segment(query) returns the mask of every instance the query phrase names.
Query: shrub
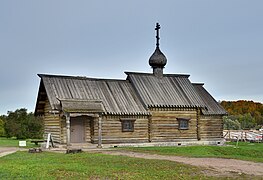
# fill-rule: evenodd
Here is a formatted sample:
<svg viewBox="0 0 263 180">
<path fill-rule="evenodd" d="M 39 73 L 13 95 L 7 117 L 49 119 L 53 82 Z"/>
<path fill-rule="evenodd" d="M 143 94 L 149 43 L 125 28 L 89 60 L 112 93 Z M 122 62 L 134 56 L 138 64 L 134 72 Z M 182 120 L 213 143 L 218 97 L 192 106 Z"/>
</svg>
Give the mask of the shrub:
<svg viewBox="0 0 263 180">
<path fill-rule="evenodd" d="M 42 120 L 40 117 L 36 117 L 32 114 L 34 113 L 27 113 L 27 109 L 23 108 L 19 109 L 18 108 L 15 112 L 9 111 L 7 116 L 6 118 L 5 129 L 7 138 L 8 137 L 15 137 L 18 139 L 37 138 L 41 138 L 43 133 L 43 127 Z"/>
</svg>

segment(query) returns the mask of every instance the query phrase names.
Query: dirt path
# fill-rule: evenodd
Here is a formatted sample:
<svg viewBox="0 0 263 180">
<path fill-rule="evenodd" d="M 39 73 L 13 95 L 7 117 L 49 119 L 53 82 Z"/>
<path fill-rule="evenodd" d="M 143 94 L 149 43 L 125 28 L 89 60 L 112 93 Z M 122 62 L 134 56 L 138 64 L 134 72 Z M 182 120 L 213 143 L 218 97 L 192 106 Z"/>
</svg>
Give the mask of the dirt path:
<svg viewBox="0 0 263 180">
<path fill-rule="evenodd" d="M 10 154 L 11 154 L 19 150 L 19 148 L 13 147 L 0 147 L 0 157 Z"/>
<path fill-rule="evenodd" d="M 213 171 L 213 173 L 218 173 L 218 175 L 227 175 L 234 172 L 240 174 L 246 174 L 250 175 L 263 176 L 263 163 L 256 163 L 248 161 L 236 160 L 232 159 L 214 158 L 198 158 L 182 157 L 176 156 L 160 155 L 143 153 L 118 150 L 119 151 L 101 151 L 101 153 L 106 154 L 115 155 L 119 155 L 132 157 L 148 159 L 152 159 L 165 160 L 174 161 L 178 162 L 195 166 L 201 166 Z"/>
</svg>

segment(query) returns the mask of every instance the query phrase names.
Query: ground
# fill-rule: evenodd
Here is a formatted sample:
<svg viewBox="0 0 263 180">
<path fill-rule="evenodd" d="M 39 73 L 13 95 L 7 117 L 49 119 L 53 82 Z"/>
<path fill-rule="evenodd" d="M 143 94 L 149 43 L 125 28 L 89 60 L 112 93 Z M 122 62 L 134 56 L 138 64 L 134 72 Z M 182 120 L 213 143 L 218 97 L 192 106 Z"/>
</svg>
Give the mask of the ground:
<svg viewBox="0 0 263 180">
<path fill-rule="evenodd" d="M 96 150 L 92 152 L 114 155 L 119 155 L 139 158 L 150 159 L 154 159 L 174 161 L 183 163 L 195 166 L 200 166 L 205 168 L 206 169 L 204 173 L 210 176 L 231 176 L 234 174 L 233 173 L 253 175 L 259 176 L 263 176 L 263 163 L 257 163 L 248 161 L 236 160 L 232 159 L 212 158 L 195 158 L 175 156 L 165 155 L 160 155 L 143 153 L 133 152 L 125 150 L 113 149 L 115 150 Z M 0 147 L 0 157 L 8 154 L 13 153 L 19 150 L 24 150 L 19 148 L 11 147 Z"/>
<path fill-rule="evenodd" d="M 101 153 L 113 155 L 120 155 L 139 158 L 149 159 L 153 159 L 166 160 L 179 162 L 195 166 L 200 166 L 204 167 L 208 170 L 204 173 L 211 176 L 229 176 L 233 173 L 253 175 L 259 176 L 263 176 L 263 163 L 258 163 L 247 161 L 237 160 L 233 159 L 213 158 L 194 158 L 186 157 L 174 156 L 162 155 L 150 154 L 134 152 L 123 150 L 117 150 L 112 151 L 101 151 Z"/>
<path fill-rule="evenodd" d="M 19 150 L 19 148 L 15 147 L 0 147 L 0 157 L 13 153 Z"/>
</svg>

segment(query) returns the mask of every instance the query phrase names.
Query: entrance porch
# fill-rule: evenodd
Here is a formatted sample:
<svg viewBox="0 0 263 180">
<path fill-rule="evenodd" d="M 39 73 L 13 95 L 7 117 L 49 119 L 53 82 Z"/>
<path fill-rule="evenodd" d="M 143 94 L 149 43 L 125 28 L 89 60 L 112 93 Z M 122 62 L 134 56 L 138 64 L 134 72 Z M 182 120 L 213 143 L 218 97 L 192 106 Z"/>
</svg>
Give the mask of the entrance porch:
<svg viewBox="0 0 263 180">
<path fill-rule="evenodd" d="M 97 131 L 96 139 L 98 143 L 97 147 L 101 147 L 101 143 L 102 135 L 101 131 L 102 127 L 102 114 L 104 111 L 104 107 L 101 101 L 97 100 L 91 100 L 71 99 L 59 99 L 61 104 L 62 110 L 65 117 L 64 126 L 66 130 L 64 138 L 66 141 L 67 148 L 71 146 L 75 143 L 81 143 L 81 144 L 85 143 L 89 144 L 95 141 L 94 131 Z"/>
</svg>

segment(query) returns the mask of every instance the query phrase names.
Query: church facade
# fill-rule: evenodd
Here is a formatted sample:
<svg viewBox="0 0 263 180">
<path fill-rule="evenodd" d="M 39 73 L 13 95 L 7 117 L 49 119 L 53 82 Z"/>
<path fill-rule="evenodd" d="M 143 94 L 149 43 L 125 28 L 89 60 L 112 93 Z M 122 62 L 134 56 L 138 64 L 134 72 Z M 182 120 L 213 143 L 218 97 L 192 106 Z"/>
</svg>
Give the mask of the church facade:
<svg viewBox="0 0 263 180">
<path fill-rule="evenodd" d="M 217 101 L 209 94 L 203 86 L 204 84 L 190 82 L 189 75 L 175 74 L 164 74 L 163 70 L 167 62 L 166 58 L 159 48 L 159 31 L 160 27 L 157 22 L 156 28 L 157 36 L 156 48 L 149 60 L 149 65 L 153 68 L 153 73 L 126 72 L 127 78 L 123 80 L 111 79 L 103 79 L 73 76 L 66 76 L 39 74 L 41 80 L 37 100 L 35 111 L 35 115 L 43 116 L 45 134 L 51 133 L 54 141 L 61 144 L 72 145 L 76 143 L 91 144 L 97 144 L 99 148 L 104 144 L 125 144 L 142 143 L 147 145 L 156 144 L 194 144 L 199 142 L 203 142 L 207 144 L 221 144 L 223 140 L 223 116 L 227 114 Z"/>
</svg>

